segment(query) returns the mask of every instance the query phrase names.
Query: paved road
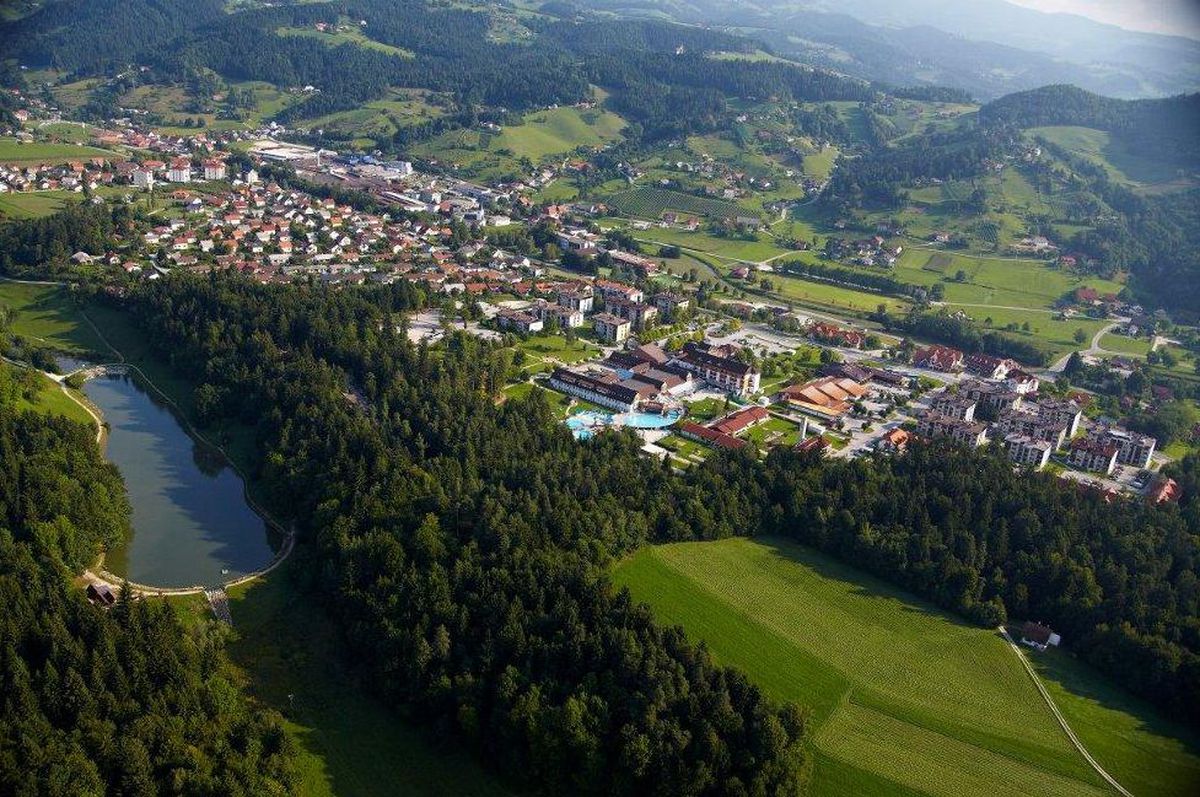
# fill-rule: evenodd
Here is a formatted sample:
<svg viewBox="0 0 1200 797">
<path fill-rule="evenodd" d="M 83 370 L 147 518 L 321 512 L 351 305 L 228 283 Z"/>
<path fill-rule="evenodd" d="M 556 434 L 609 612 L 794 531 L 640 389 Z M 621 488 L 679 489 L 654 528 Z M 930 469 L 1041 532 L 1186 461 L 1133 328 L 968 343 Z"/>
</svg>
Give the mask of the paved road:
<svg viewBox="0 0 1200 797">
<path fill-rule="evenodd" d="M 1100 347 L 1099 343 L 1104 335 L 1126 323 L 1129 319 L 1120 319 L 1103 327 L 1093 336 L 1089 348 L 1077 351 L 1081 356 L 1107 354 L 1118 354 L 1115 352 L 1109 352 Z M 1068 354 L 1047 368 L 1048 372 L 1053 374 L 1062 373 L 1073 354 Z"/>
</svg>

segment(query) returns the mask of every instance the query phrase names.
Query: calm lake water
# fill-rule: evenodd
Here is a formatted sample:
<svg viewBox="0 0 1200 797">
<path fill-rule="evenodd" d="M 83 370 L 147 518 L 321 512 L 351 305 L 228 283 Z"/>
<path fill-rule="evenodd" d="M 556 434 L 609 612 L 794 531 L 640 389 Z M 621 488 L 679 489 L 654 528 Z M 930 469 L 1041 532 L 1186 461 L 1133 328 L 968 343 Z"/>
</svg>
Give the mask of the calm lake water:
<svg viewBox="0 0 1200 797">
<path fill-rule="evenodd" d="M 170 409 L 146 391 L 134 376 L 110 375 L 86 381 L 83 392 L 100 408 L 110 427 L 105 456 L 118 467 L 125 481 L 133 509 L 133 536 L 125 545 L 106 556 L 106 568 L 137 583 L 167 587 L 218 584 L 264 567 L 273 557 L 266 524 L 244 501 L 242 480 L 219 453 L 191 439 Z"/>
</svg>

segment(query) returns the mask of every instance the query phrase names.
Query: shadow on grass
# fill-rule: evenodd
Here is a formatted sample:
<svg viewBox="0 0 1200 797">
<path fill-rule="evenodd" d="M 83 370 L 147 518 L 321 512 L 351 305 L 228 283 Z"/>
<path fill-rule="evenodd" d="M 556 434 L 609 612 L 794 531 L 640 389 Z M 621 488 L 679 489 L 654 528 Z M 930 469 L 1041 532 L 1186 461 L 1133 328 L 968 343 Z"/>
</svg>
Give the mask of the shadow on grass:
<svg viewBox="0 0 1200 797">
<path fill-rule="evenodd" d="M 933 604 L 864 570 L 842 562 L 829 555 L 817 551 L 800 543 L 781 537 L 753 537 L 755 542 L 766 548 L 777 558 L 791 564 L 806 568 L 825 578 L 849 584 L 848 594 L 864 598 L 885 599 L 897 604 L 902 611 L 940 620 L 952 625 L 970 628 L 980 627 Z"/>
<path fill-rule="evenodd" d="M 311 596 L 300 589 L 293 577 L 298 560 L 292 560 L 263 580 L 230 591 L 236 636 L 227 648 L 246 690 L 256 699 L 285 715 L 287 731 L 300 749 L 299 769 L 303 780 L 301 794 L 346 797 L 401 794 L 428 797 L 456 795 L 502 796 L 512 793 L 462 752 L 439 750 L 418 727 L 384 707 L 362 689 L 344 658 L 344 648 L 337 628 Z"/>
</svg>

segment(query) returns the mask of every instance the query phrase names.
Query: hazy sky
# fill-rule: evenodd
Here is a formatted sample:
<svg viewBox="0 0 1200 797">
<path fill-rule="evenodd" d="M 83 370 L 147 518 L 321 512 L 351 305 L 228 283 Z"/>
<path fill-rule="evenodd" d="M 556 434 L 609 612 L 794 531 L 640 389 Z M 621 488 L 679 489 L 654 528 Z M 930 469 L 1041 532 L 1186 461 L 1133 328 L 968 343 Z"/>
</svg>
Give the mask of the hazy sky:
<svg viewBox="0 0 1200 797">
<path fill-rule="evenodd" d="M 1008 0 L 1016 4 L 1044 11 L 1073 13 L 1131 29 L 1188 36 L 1200 40 L 1200 0 Z"/>
</svg>

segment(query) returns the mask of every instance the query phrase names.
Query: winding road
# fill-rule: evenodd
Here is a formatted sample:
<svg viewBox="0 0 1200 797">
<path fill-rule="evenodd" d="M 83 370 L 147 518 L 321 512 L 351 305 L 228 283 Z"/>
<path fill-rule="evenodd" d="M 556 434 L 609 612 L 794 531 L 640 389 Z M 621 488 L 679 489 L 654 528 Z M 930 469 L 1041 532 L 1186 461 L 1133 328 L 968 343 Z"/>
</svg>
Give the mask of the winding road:
<svg viewBox="0 0 1200 797">
<path fill-rule="evenodd" d="M 1047 371 L 1051 373 L 1063 373 L 1073 353 L 1078 353 L 1082 356 L 1106 354 L 1117 354 L 1117 352 L 1110 352 L 1100 347 L 1099 343 L 1104 336 L 1128 321 L 1128 319 L 1120 319 L 1103 327 L 1093 336 L 1089 348 L 1068 354 L 1048 367 Z"/>
</svg>

